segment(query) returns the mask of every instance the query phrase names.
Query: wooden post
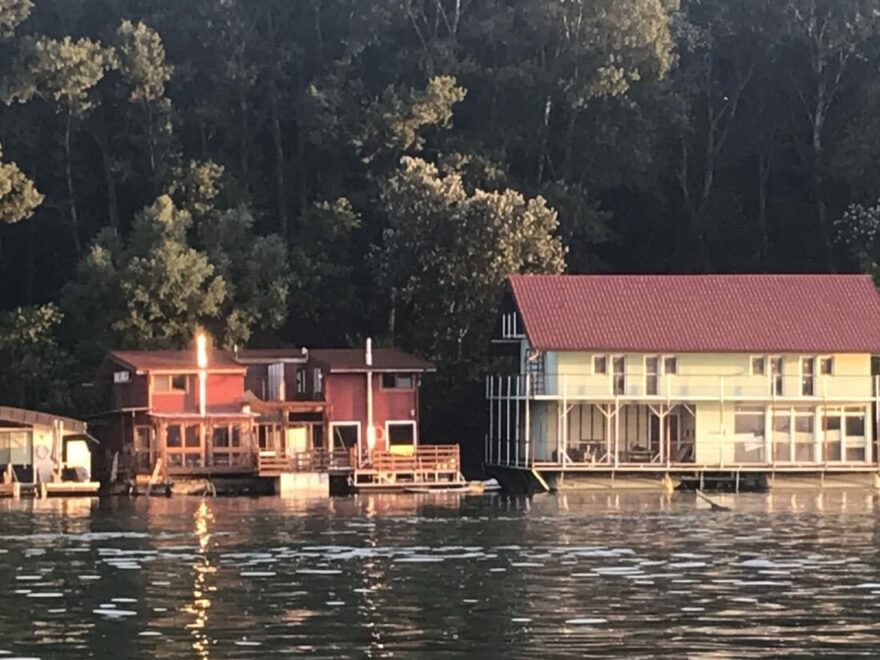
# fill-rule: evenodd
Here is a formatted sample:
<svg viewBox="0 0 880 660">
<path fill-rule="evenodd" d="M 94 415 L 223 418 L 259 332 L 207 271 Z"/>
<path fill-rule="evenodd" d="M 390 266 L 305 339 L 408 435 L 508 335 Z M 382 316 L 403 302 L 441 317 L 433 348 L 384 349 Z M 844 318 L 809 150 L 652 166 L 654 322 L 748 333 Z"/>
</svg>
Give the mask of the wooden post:
<svg viewBox="0 0 880 660">
<path fill-rule="evenodd" d="M 520 394 L 521 380 L 518 375 L 515 380 L 516 384 L 516 392 L 515 415 L 516 422 L 515 429 L 515 464 L 519 467 L 520 449 L 520 439 L 521 435 L 520 428 L 520 412 L 521 396 Z"/>
<path fill-rule="evenodd" d="M 488 433 L 485 451 L 485 460 L 487 464 L 491 464 L 493 425 L 493 380 L 491 376 L 488 376 L 486 384 L 489 418 Z"/>
<path fill-rule="evenodd" d="M 524 422 L 525 444 L 525 455 L 530 467 L 534 462 L 534 447 L 531 442 L 530 423 L 530 390 L 531 384 L 530 379 L 530 375 L 526 373 L 525 378 Z"/>
<path fill-rule="evenodd" d="M 506 415 L 505 420 L 506 452 L 506 465 L 511 466 L 511 413 L 511 378 L 508 374 L 507 380 L 506 393 Z"/>
<path fill-rule="evenodd" d="M 619 396 L 615 400 L 614 421 L 615 419 L 614 432 L 614 452 L 613 457 L 614 467 L 617 468 L 619 464 L 619 443 L 620 415 L 619 416 L 620 406 Z"/>
</svg>

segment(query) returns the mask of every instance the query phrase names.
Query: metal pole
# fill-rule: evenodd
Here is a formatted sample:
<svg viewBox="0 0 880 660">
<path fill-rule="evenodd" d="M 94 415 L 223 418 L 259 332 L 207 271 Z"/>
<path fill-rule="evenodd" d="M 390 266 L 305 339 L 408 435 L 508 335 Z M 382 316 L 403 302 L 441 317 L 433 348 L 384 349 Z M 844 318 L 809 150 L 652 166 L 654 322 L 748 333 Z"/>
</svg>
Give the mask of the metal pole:
<svg viewBox="0 0 880 660">
<path fill-rule="evenodd" d="M 525 388 L 524 411 L 525 420 L 524 424 L 525 442 L 525 453 L 527 461 L 530 465 L 534 463 L 534 448 L 531 442 L 530 431 L 530 375 L 526 373 L 525 380 Z"/>
</svg>

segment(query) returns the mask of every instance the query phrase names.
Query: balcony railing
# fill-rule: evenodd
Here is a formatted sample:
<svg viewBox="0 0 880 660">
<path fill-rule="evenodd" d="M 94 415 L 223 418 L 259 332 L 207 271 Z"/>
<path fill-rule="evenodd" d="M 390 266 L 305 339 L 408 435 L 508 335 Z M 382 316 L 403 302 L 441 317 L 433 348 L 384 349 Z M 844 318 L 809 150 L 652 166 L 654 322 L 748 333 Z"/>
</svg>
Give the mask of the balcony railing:
<svg viewBox="0 0 880 660">
<path fill-rule="evenodd" d="M 557 399 L 607 401 L 623 400 L 730 401 L 756 401 L 802 399 L 832 401 L 872 401 L 880 391 L 878 376 L 819 375 L 814 376 L 790 375 L 757 376 L 749 375 L 669 374 L 658 376 L 561 373 L 546 373 L 540 380 L 533 375 L 493 376 L 487 379 L 486 396 L 490 399 Z"/>
</svg>

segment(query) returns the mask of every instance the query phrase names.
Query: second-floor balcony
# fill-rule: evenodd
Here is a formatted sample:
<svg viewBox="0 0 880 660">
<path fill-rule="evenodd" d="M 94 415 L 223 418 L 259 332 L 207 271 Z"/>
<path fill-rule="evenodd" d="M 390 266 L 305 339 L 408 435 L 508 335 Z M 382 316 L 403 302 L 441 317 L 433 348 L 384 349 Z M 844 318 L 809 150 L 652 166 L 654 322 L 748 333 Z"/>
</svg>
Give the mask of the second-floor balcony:
<svg viewBox="0 0 880 660">
<path fill-rule="evenodd" d="M 779 374 L 758 376 L 745 374 L 666 374 L 657 376 L 638 374 L 533 373 L 526 375 L 496 376 L 487 379 L 487 395 L 491 398 L 504 397 L 541 400 L 626 401 L 671 401 L 686 402 L 709 401 L 745 401 L 806 400 L 851 402 L 872 401 L 880 390 L 877 376 L 863 375 L 821 375 Z"/>
</svg>

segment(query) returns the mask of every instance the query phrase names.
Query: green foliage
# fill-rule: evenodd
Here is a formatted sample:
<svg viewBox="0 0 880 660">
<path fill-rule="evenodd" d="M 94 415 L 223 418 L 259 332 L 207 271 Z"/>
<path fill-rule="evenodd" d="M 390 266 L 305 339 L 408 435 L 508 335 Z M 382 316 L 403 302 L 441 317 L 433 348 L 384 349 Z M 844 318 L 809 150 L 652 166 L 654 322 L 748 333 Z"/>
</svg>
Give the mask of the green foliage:
<svg viewBox="0 0 880 660">
<path fill-rule="evenodd" d="M 134 23 L 124 19 L 117 31 L 117 51 L 119 63 L 119 71 L 131 90 L 129 98 L 134 103 L 154 103 L 165 95 L 165 86 L 171 76 L 173 68 L 166 63 L 164 46 L 158 33 L 142 23 Z"/>
<path fill-rule="evenodd" d="M 86 38 L 75 40 L 68 36 L 58 40 L 45 37 L 28 37 L 22 41 L 16 73 L 4 95 L 4 99 L 8 103 L 14 100 L 26 102 L 35 96 L 50 102 L 75 116 L 81 116 L 88 112 L 95 104 L 89 93 L 103 77 L 106 71 L 117 66 L 114 50 L 102 46 L 99 42 Z"/>
<path fill-rule="evenodd" d="M 60 347 L 55 337 L 55 332 L 63 316 L 55 305 L 50 304 L 36 307 L 18 308 L 0 314 L 0 362 L 3 366 L 6 376 L 0 380 L 0 401 L 20 407 L 64 411 L 69 410 L 71 401 L 69 380 L 71 376 L 72 362 L 69 355 Z"/>
<path fill-rule="evenodd" d="M 38 192 L 32 181 L 26 177 L 14 163 L 5 163 L 0 160 L 0 223 L 13 223 L 30 217 L 38 206 L 43 202 L 44 196 Z"/>
<path fill-rule="evenodd" d="M 469 369 L 480 370 L 479 356 L 484 355 L 502 282 L 510 273 L 533 272 L 561 272 L 564 268 L 565 248 L 555 235 L 558 225 L 556 214 L 541 197 L 526 199 L 514 190 L 468 193 L 460 176 L 453 173 L 441 176 L 436 167 L 420 159 L 405 157 L 400 168 L 388 181 L 383 190 L 383 204 L 389 223 L 375 257 L 384 292 L 405 314 L 407 331 L 401 335 L 407 345 L 414 346 L 445 364 L 467 360 Z"/>
<path fill-rule="evenodd" d="M 17 26 L 26 20 L 34 6 L 32 0 L 0 0 L 0 38 L 10 36 Z"/>
</svg>

